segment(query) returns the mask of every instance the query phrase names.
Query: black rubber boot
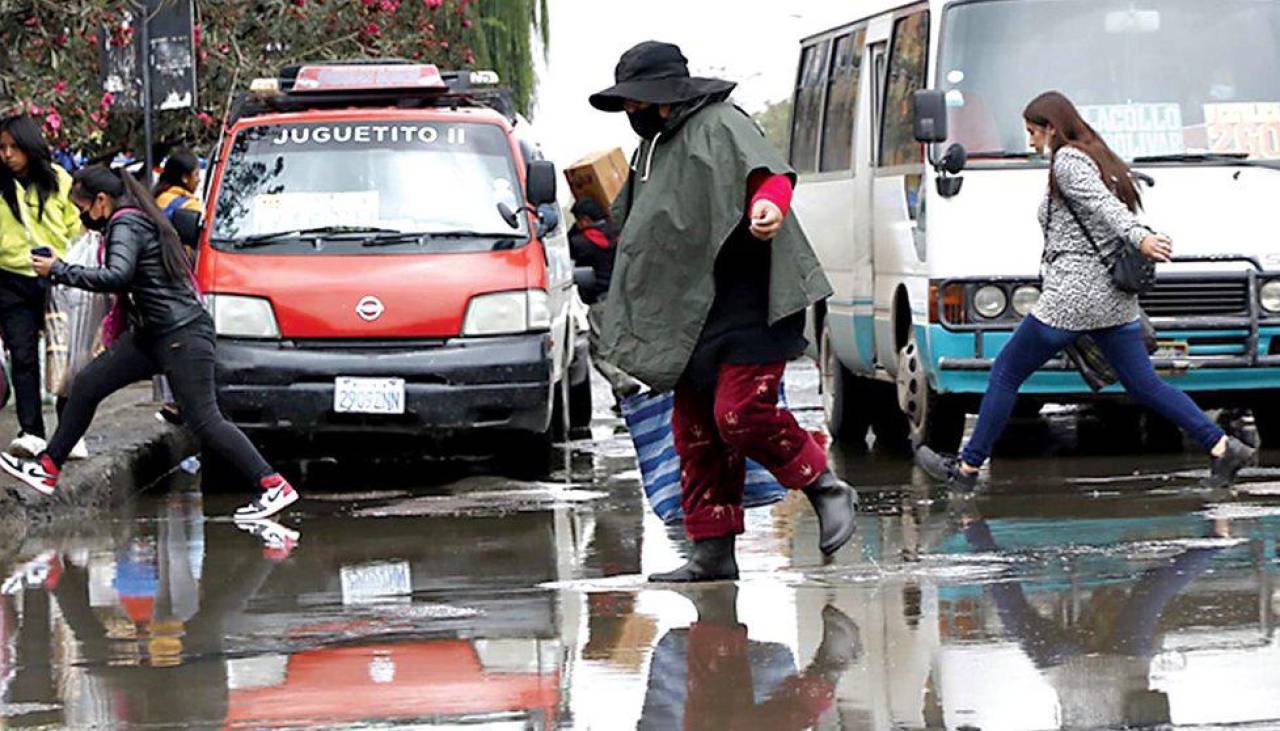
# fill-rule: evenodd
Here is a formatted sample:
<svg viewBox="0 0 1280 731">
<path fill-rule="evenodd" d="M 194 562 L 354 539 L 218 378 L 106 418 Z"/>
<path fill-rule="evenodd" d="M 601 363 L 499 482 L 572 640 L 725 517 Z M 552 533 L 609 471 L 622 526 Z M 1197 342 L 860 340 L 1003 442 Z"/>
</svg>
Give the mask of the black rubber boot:
<svg viewBox="0 0 1280 731">
<path fill-rule="evenodd" d="M 828 556 L 835 553 L 853 537 L 856 526 L 855 519 L 858 496 L 855 490 L 839 478 L 829 468 L 812 484 L 802 490 L 813 506 L 819 520 L 820 536 L 819 547 L 823 554 Z"/>
<path fill-rule="evenodd" d="M 859 629 L 854 621 L 833 605 L 827 605 L 822 611 L 823 631 L 823 638 L 810 666 L 811 669 L 821 673 L 834 684 L 855 660 L 861 655 L 862 649 Z"/>
<path fill-rule="evenodd" d="M 681 583 L 723 581 L 734 581 L 740 578 L 735 556 L 735 535 L 694 541 L 692 555 L 685 565 L 671 572 L 654 574 L 649 577 L 649 582 L 660 583 Z"/>
</svg>

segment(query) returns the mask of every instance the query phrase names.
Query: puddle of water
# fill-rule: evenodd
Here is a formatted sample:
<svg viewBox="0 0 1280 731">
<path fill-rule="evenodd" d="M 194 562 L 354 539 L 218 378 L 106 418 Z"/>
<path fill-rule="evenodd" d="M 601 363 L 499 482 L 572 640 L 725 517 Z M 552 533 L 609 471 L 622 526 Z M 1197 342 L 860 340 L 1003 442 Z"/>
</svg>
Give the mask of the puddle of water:
<svg viewBox="0 0 1280 731">
<path fill-rule="evenodd" d="M 817 553 L 815 519 L 801 496 L 750 513 L 739 546 L 742 581 L 697 587 L 647 584 L 643 576 L 684 561 L 685 542 L 648 512 L 617 421 L 602 415 L 595 431 L 607 441 L 575 446 L 571 473 L 554 483 L 518 483 L 492 476 L 463 475 L 458 483 L 380 492 L 361 484 L 305 485 L 310 501 L 279 527 L 245 531 L 224 517 L 241 496 L 201 495 L 185 483 L 75 537 L 35 537 L 0 577 L 0 713 L 9 725 L 83 728 L 349 726 L 528 728 L 904 728 L 1275 728 L 1280 719 L 1280 639 L 1276 638 L 1280 510 L 1262 499 L 1238 503 L 1171 482 L 1191 458 L 1143 461 L 1141 483 L 1109 476 L 1105 461 L 1022 458 L 1000 463 L 997 494 L 953 502 L 916 483 L 911 466 L 887 456 L 838 454 L 842 472 L 868 489 L 856 539 L 828 564 Z M 797 383 L 815 383 L 811 370 L 800 372 Z"/>
</svg>

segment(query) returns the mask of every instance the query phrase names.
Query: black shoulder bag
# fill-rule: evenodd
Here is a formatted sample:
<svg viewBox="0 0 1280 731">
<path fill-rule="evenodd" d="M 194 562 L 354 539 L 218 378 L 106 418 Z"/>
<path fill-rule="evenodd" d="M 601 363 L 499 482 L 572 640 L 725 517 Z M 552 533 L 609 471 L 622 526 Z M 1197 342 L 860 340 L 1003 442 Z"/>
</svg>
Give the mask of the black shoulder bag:
<svg viewBox="0 0 1280 731">
<path fill-rule="evenodd" d="M 1090 231 L 1078 214 L 1068 198 L 1062 194 L 1062 201 L 1098 256 L 1109 271 L 1113 283 L 1120 291 L 1130 294 L 1141 294 L 1151 289 L 1155 283 L 1155 264 L 1123 237 L 1118 236 L 1110 241 L 1115 250 L 1111 255 L 1104 255 Z"/>
</svg>

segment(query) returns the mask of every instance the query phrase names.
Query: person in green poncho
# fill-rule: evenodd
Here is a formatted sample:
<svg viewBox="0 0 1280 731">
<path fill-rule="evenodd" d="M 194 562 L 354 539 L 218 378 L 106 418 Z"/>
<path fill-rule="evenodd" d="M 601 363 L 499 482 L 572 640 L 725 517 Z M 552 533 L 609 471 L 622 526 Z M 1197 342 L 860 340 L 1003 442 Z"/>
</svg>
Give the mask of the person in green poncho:
<svg viewBox="0 0 1280 731">
<path fill-rule="evenodd" d="M 654 582 L 736 580 L 735 537 L 744 531 L 743 488 L 748 457 L 769 469 L 784 487 L 803 491 L 818 513 L 821 551 L 829 557 L 853 537 L 857 494 L 829 469 L 824 450 L 777 401 L 785 364 L 804 352 L 804 310 L 833 293 L 806 238 L 789 210 L 796 175 L 750 118 L 727 99 L 736 85 L 728 81 L 690 77 L 687 60 L 676 45 L 649 41 L 624 53 L 616 69 L 616 85 L 589 98 L 595 109 L 625 113 L 642 142 L 633 160 L 631 176 L 615 203 L 614 220 L 622 227 L 614 274 L 602 317 L 602 349 L 606 359 L 659 392 L 674 391 L 673 434 L 682 467 L 681 483 L 686 532 L 694 547 L 688 564 L 674 571 L 649 577 Z"/>
</svg>

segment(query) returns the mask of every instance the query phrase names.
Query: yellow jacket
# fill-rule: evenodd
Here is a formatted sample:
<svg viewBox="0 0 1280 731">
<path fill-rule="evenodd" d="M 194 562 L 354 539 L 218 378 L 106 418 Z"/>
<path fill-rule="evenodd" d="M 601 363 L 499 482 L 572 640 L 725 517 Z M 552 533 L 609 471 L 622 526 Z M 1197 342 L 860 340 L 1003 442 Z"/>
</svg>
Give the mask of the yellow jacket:
<svg viewBox="0 0 1280 731">
<path fill-rule="evenodd" d="M 72 178 L 63 168 L 54 163 L 54 168 L 58 182 L 58 191 L 47 198 L 43 217 L 36 221 L 40 209 L 38 192 L 34 188 L 26 191 L 21 184 L 15 182 L 22 221 L 16 219 L 6 203 L 0 200 L 0 269 L 21 275 L 35 277 L 32 267 L 30 249 L 48 245 L 59 257 L 65 257 L 69 243 L 82 231 L 79 210 L 69 200 Z"/>
<path fill-rule="evenodd" d="M 198 195 L 180 186 L 171 186 L 159 194 L 156 198 L 157 205 L 163 212 L 178 196 L 187 196 L 187 201 L 180 207 L 183 209 L 203 212 L 203 205 Z"/>
</svg>

